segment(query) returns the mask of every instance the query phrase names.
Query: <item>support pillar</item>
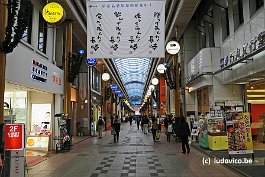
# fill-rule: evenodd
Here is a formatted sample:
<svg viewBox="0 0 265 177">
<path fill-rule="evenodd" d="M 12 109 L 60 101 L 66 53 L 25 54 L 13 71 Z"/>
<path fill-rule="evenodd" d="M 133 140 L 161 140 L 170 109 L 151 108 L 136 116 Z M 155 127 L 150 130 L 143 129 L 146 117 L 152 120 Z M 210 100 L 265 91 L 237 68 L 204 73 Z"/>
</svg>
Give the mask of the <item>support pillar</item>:
<svg viewBox="0 0 265 177">
<path fill-rule="evenodd" d="M 5 79 L 6 61 L 6 53 L 1 51 L 0 52 L 0 105 L 1 103 L 0 110 L 0 123 L 2 123 L 4 122 L 3 117 L 3 107 L 4 99 L 5 83 Z M 6 3 L 7 5 L 7 1 L 1 1 L 0 6 L 0 45 L 1 45 L 5 38 L 5 30 L 7 25 L 8 9 Z"/>
<path fill-rule="evenodd" d="M 65 59 L 64 66 L 64 113 L 68 114 L 67 118 L 69 119 L 71 114 L 71 84 L 72 83 L 68 82 L 68 73 L 69 57 L 68 59 L 69 53 L 72 53 L 72 20 L 67 20 L 65 21 L 66 25 L 65 43 L 65 51 L 64 55 Z"/>
<path fill-rule="evenodd" d="M 175 97 L 175 115 L 176 117 L 180 117 L 181 116 L 180 109 L 180 100 L 179 85 L 179 66 L 178 59 L 178 55 L 175 55 L 174 57 L 174 61 L 176 70 L 175 76 L 176 78 L 176 82 Z"/>
</svg>

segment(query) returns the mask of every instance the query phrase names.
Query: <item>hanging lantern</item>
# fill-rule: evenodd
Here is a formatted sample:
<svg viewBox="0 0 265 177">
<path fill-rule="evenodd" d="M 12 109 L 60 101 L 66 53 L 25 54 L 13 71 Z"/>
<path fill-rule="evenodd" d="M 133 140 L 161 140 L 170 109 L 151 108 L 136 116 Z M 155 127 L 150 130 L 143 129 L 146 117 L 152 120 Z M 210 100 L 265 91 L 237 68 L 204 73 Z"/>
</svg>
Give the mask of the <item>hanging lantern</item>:
<svg viewBox="0 0 265 177">
<path fill-rule="evenodd" d="M 157 71 L 161 74 L 163 74 L 165 72 L 166 68 L 164 65 L 165 64 L 159 64 L 157 68 Z"/>
<path fill-rule="evenodd" d="M 167 43 L 166 48 L 167 52 L 172 55 L 174 55 L 178 53 L 180 49 L 180 46 L 178 42 L 174 41 L 171 41 Z"/>
<path fill-rule="evenodd" d="M 156 78 L 153 78 L 151 82 L 153 85 L 157 85 L 159 82 L 160 81 Z"/>
<path fill-rule="evenodd" d="M 104 81 L 108 81 L 110 79 L 110 75 L 107 73 L 103 73 L 102 76 L 102 80 Z"/>
<path fill-rule="evenodd" d="M 150 89 L 151 91 L 155 89 L 155 86 L 154 85 L 150 85 L 149 87 L 149 91 Z"/>
</svg>

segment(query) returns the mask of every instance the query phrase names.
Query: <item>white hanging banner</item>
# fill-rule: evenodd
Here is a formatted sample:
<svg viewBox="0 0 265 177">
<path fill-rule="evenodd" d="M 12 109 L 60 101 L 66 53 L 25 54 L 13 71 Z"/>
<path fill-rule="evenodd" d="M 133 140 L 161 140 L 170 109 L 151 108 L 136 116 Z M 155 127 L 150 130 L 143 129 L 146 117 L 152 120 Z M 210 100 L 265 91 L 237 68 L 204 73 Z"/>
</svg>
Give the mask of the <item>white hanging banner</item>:
<svg viewBox="0 0 265 177">
<path fill-rule="evenodd" d="M 88 33 L 87 42 L 88 43 L 87 52 L 88 58 L 107 58 L 130 57 L 164 57 L 165 51 L 165 47 L 164 43 L 165 39 L 165 32 L 164 28 L 165 24 L 165 1 L 134 1 L 136 2 L 129 1 L 125 2 L 95 1 L 87 1 L 87 35 Z"/>
</svg>

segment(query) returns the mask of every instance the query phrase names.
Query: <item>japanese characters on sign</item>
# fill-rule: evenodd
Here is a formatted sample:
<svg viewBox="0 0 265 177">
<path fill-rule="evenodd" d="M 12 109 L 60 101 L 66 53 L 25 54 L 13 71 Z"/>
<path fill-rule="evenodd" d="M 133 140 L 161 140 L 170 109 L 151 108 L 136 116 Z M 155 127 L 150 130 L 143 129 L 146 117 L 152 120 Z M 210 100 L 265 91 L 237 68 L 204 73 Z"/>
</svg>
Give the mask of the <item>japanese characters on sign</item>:
<svg viewBox="0 0 265 177">
<path fill-rule="evenodd" d="M 240 154 L 253 153 L 253 147 L 251 131 L 250 122 L 250 114 L 248 113 L 237 113 L 239 114 L 233 116 L 229 116 L 230 114 L 226 116 L 226 122 L 227 128 L 228 134 L 227 132 L 228 138 L 228 148 L 229 154 Z"/>
<path fill-rule="evenodd" d="M 105 58 L 128 57 L 164 57 L 165 51 L 164 41 L 165 39 L 165 32 L 164 28 L 165 24 L 165 1 L 152 1 L 120 2 L 87 1 L 88 23 L 88 44 L 87 51 L 88 49 L 87 57 L 92 58 Z"/>
<path fill-rule="evenodd" d="M 24 149 L 24 124 L 6 124 L 4 128 L 5 136 L 5 142 L 4 146 L 5 150 L 20 150 Z"/>
</svg>

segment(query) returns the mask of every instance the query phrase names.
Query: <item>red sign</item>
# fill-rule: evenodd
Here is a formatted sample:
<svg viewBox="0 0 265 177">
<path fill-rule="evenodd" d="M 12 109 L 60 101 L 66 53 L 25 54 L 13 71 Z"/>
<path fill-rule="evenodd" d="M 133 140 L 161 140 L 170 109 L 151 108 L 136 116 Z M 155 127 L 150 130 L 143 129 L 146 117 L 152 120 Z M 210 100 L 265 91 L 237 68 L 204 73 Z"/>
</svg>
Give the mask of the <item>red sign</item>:
<svg viewBox="0 0 265 177">
<path fill-rule="evenodd" d="M 5 138 L 5 144 L 4 146 L 5 150 L 20 150 L 24 149 L 24 124 L 7 124 L 4 126 Z"/>
</svg>

